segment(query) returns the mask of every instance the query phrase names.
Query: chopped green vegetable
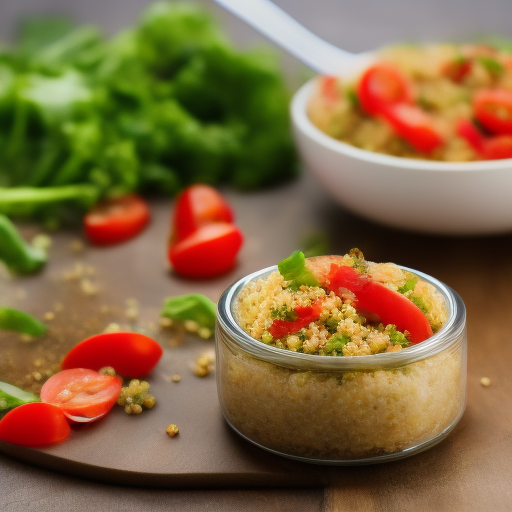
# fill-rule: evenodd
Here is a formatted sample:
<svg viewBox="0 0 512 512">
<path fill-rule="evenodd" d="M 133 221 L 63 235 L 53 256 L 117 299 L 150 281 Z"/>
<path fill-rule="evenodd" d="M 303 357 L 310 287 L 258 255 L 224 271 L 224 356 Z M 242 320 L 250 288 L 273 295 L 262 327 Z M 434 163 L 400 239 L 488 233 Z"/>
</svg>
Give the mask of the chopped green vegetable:
<svg viewBox="0 0 512 512">
<path fill-rule="evenodd" d="M 418 296 L 414 295 L 407 296 L 424 314 L 428 314 L 429 309 L 422 298 Z"/>
<path fill-rule="evenodd" d="M 415 287 L 418 281 L 418 278 L 414 277 L 412 278 L 407 280 L 405 284 L 397 289 L 398 293 L 404 294 L 409 291 L 414 290 Z"/>
<path fill-rule="evenodd" d="M 47 253 L 42 249 L 29 244 L 25 241 L 16 228 L 8 218 L 0 213 L 0 261 L 3 261 L 12 272 L 23 274 L 29 274 L 37 271 L 47 262 Z"/>
<path fill-rule="evenodd" d="M 406 336 L 401 332 L 397 330 L 395 325 L 390 324 L 386 327 L 385 331 L 388 335 L 392 344 L 395 345 L 399 344 L 403 347 L 406 347 L 410 345 L 410 343 Z"/>
<path fill-rule="evenodd" d="M 47 329 L 46 325 L 38 320 L 30 314 L 11 308 L 0 308 L 0 329 L 17 332 L 30 335 L 31 336 L 40 336 L 46 333 Z"/>
<path fill-rule="evenodd" d="M 480 56 L 478 60 L 479 60 L 481 64 L 485 67 L 488 72 L 494 75 L 499 75 L 503 73 L 505 69 L 501 63 L 496 60 L 489 57 Z"/>
<path fill-rule="evenodd" d="M 96 27 L 76 26 L 64 18 L 37 18 L 26 21 L 12 50 L 4 50 L 0 57 L 0 188 L 0 212 L 41 218 L 41 213 L 64 216 L 61 208 L 55 210 L 54 205 L 63 201 L 81 212 L 99 199 L 136 191 L 174 194 L 189 183 L 229 184 L 246 189 L 261 187 L 293 178 L 298 171 L 289 125 L 288 107 L 289 95 L 274 54 L 264 51 L 240 53 L 230 43 L 206 10 L 191 2 L 160 2 L 150 5 L 135 26 L 107 41 Z M 39 187 L 41 196 L 32 192 Z M 6 195 L 10 188 L 14 196 Z"/>
<path fill-rule="evenodd" d="M 161 312 L 161 317 L 166 317 L 174 321 L 181 321 L 179 322 L 191 321 L 195 322 L 201 328 L 205 328 L 213 332 L 216 320 L 216 304 L 207 297 L 201 294 L 188 294 L 167 299 Z"/>
<path fill-rule="evenodd" d="M 330 355 L 334 353 L 337 355 L 342 356 L 343 354 L 343 348 L 346 344 L 350 342 L 350 337 L 347 335 L 338 334 L 334 334 L 327 342 L 323 349 L 326 355 Z"/>
<path fill-rule="evenodd" d="M 39 402 L 40 398 L 34 394 L 23 390 L 5 382 L 0 382 L 0 411 L 4 411 L 28 403 Z"/>
<path fill-rule="evenodd" d="M 281 261 L 278 265 L 279 271 L 285 280 L 289 282 L 287 286 L 293 290 L 297 290 L 301 285 L 310 286 L 319 286 L 318 281 L 310 270 L 307 269 L 305 265 L 305 256 L 303 252 L 299 251 L 294 251 L 291 256 Z"/>
</svg>

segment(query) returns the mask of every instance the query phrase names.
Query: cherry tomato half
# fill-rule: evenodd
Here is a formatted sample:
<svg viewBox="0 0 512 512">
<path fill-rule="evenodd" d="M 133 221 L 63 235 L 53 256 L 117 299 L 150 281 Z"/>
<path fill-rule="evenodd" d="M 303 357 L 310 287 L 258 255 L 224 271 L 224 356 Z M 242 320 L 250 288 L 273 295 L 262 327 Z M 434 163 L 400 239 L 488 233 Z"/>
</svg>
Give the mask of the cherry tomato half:
<svg viewBox="0 0 512 512">
<path fill-rule="evenodd" d="M 444 143 L 444 139 L 434 126 L 434 120 L 425 112 L 418 107 L 402 103 L 387 106 L 381 111 L 382 115 L 389 123 L 397 134 L 406 140 L 412 146 L 420 152 L 429 153 Z"/>
<path fill-rule="evenodd" d="M 237 254 L 243 242 L 243 237 L 239 229 L 234 225 L 222 222 L 203 225 L 187 238 L 170 246 L 168 256 L 175 272 L 185 277 L 196 278 L 205 278 L 217 276 L 231 269 L 234 265 Z"/>
<path fill-rule="evenodd" d="M 482 154 L 484 158 L 490 160 L 512 158 L 512 135 L 495 135 L 497 136 L 488 137 L 485 141 L 483 147 Z"/>
<path fill-rule="evenodd" d="M 37 402 L 35 403 L 30 403 L 19 406 L 7 413 L 0 421 L 0 440 L 24 446 L 40 446 L 61 441 L 69 435 L 70 431 L 70 426 L 63 412 L 57 407 L 47 403 Z"/>
<path fill-rule="evenodd" d="M 153 339 L 140 333 L 126 332 L 103 333 L 89 338 L 79 343 L 67 353 L 61 365 L 62 369 L 85 368 L 97 371 L 103 367 L 110 366 L 114 368 L 117 374 L 128 377 L 137 377 L 146 375 L 153 369 L 163 354 L 161 346 Z"/>
<path fill-rule="evenodd" d="M 357 87 L 357 95 L 363 109 L 368 113 L 372 115 L 379 114 L 383 108 L 399 103 L 404 103 L 408 104 L 412 103 L 412 87 L 409 81 L 397 68 L 390 64 L 384 63 L 379 63 L 370 67 L 363 73 Z"/>
<path fill-rule="evenodd" d="M 490 89 L 476 93 L 473 99 L 473 108 L 476 119 L 488 130 L 492 133 L 499 134 L 508 134 L 512 135 L 512 91 L 500 89 Z"/>
<path fill-rule="evenodd" d="M 188 187 L 181 193 L 177 199 L 174 212 L 173 225 L 173 241 L 181 241 L 190 235 L 205 224 L 213 222 L 222 222 L 231 223 L 234 219 L 233 211 L 229 205 L 215 188 L 204 184 L 195 184 Z"/>
<path fill-rule="evenodd" d="M 355 294 L 357 302 L 356 309 L 376 314 L 384 325 L 393 324 L 400 332 L 407 330 L 410 334 L 409 338 L 412 343 L 418 343 L 433 335 L 432 330 L 427 318 L 419 308 L 406 297 L 398 292 L 392 290 L 360 273 L 351 267 L 332 264 L 328 278 L 330 283 L 328 288 L 338 294 L 340 288 L 348 289 Z"/>
<path fill-rule="evenodd" d="M 81 368 L 60 371 L 48 379 L 41 388 L 41 401 L 54 405 L 60 408 L 66 416 L 74 421 L 87 422 L 96 420 L 107 414 L 116 402 L 121 392 L 122 386 L 122 380 L 118 377 L 103 375 L 93 370 Z"/>
<path fill-rule="evenodd" d="M 474 150 L 480 154 L 482 154 L 485 140 L 485 137 L 475 125 L 470 121 L 465 119 L 461 119 L 458 123 L 456 127 L 456 131 L 458 135 L 465 139 L 468 143 Z"/>
<path fill-rule="evenodd" d="M 100 245 L 107 245 L 119 243 L 134 237 L 142 231 L 148 223 L 150 219 L 150 211 L 146 202 L 137 195 L 131 194 L 98 203 L 94 208 L 85 215 L 84 220 L 84 227 L 86 235 L 93 244 Z"/>
</svg>

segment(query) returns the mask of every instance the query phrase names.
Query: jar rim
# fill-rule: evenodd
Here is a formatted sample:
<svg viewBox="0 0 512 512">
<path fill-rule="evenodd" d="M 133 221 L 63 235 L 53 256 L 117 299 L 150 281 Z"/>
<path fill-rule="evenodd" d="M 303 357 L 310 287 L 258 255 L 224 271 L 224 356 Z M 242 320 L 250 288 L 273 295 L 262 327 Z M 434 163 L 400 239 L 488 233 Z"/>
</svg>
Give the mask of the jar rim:
<svg viewBox="0 0 512 512">
<path fill-rule="evenodd" d="M 458 341 L 465 327 L 466 319 L 466 309 L 461 297 L 451 288 L 439 280 L 419 271 L 398 265 L 400 269 L 412 273 L 433 286 L 443 296 L 448 312 L 448 317 L 441 329 L 426 340 L 399 351 L 367 355 L 344 357 L 300 353 L 268 345 L 255 339 L 242 329 L 236 319 L 235 305 L 237 296 L 250 281 L 265 277 L 279 268 L 275 265 L 246 275 L 228 287 L 222 294 L 219 300 L 217 310 L 217 343 L 219 339 L 219 329 L 223 331 L 224 336 L 228 336 L 229 340 L 249 354 L 261 360 L 289 368 L 323 371 L 354 371 L 399 368 L 442 352 Z"/>
</svg>

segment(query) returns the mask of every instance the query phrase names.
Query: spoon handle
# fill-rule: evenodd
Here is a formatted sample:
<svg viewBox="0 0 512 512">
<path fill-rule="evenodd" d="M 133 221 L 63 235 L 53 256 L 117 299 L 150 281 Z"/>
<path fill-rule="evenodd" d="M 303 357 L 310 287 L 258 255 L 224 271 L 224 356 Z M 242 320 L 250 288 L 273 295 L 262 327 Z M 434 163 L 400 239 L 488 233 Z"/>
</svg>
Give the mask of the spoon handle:
<svg viewBox="0 0 512 512">
<path fill-rule="evenodd" d="M 353 63 L 355 55 L 340 49 L 315 35 L 291 17 L 284 11 L 268 0 L 213 0 L 218 4 L 222 6 L 263 34 L 293 55 L 313 70 L 323 74 L 331 74 Z"/>
</svg>

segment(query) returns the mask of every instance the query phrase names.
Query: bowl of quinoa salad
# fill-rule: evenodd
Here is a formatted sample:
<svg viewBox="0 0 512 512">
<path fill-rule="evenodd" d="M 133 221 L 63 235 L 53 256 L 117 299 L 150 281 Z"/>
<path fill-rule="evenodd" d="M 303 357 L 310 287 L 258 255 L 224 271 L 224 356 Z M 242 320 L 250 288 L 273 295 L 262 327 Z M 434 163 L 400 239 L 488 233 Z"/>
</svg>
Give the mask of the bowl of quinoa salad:
<svg viewBox="0 0 512 512">
<path fill-rule="evenodd" d="M 450 433 L 462 416 L 465 406 L 466 368 L 466 325 L 464 303 L 453 290 L 430 276 L 390 263 L 367 262 L 359 251 L 353 250 L 344 256 L 325 256 L 306 259 L 298 251 L 275 267 L 261 270 L 238 281 L 226 290 L 219 301 L 216 334 L 217 385 L 221 407 L 228 424 L 245 439 L 271 452 L 302 461 L 324 464 L 343 465 L 367 464 L 398 459 L 420 452 L 438 443 Z"/>
<path fill-rule="evenodd" d="M 306 166 L 317 178 L 327 192 L 346 208 L 373 221 L 405 229 L 434 233 L 457 234 L 485 234 L 512 231 L 512 207 L 505 192 L 512 184 L 512 53 L 485 45 L 430 44 L 426 45 L 404 45 L 385 48 L 372 55 L 372 60 L 365 59 L 362 69 L 338 76 L 319 76 L 306 83 L 294 96 L 291 106 L 291 114 L 297 147 Z"/>
</svg>

